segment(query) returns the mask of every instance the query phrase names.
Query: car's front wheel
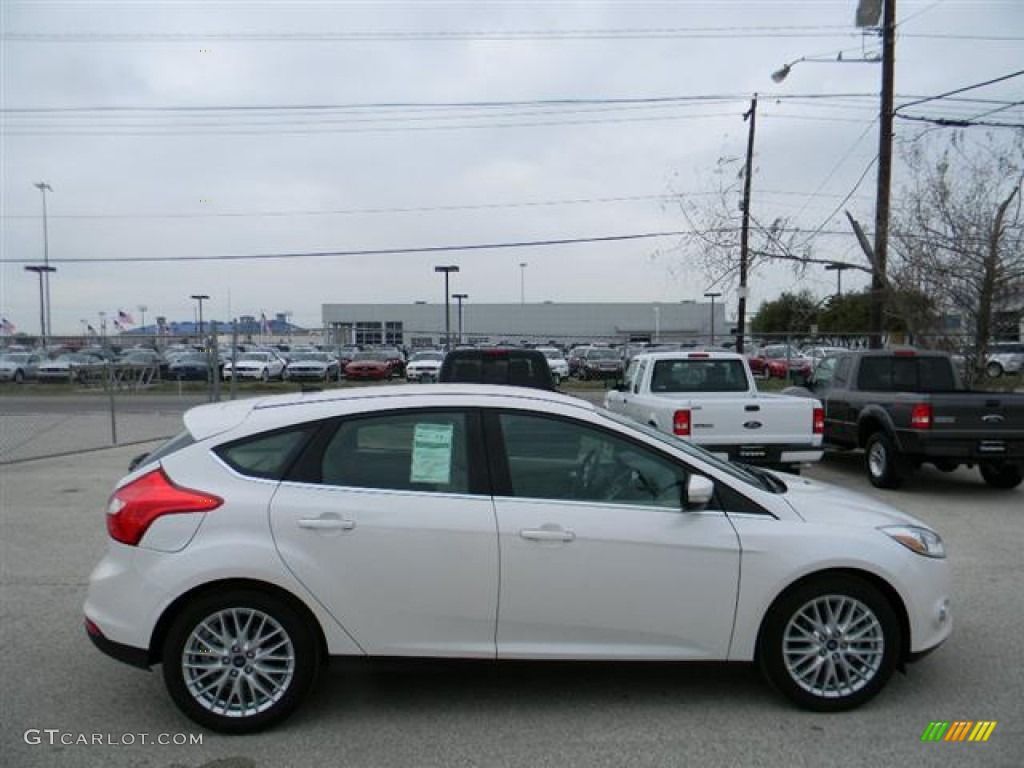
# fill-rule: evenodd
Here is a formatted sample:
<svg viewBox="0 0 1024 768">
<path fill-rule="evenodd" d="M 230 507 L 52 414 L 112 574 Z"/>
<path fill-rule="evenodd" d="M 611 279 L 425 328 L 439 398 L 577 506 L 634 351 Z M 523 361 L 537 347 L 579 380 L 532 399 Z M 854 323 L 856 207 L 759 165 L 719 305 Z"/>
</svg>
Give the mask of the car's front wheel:
<svg viewBox="0 0 1024 768">
<path fill-rule="evenodd" d="M 1002 366 L 997 362 L 994 361 L 987 364 L 985 370 L 988 377 L 993 378 L 998 378 L 1002 376 L 1004 372 Z"/>
<path fill-rule="evenodd" d="M 891 604 L 874 586 L 854 576 L 834 575 L 808 582 L 781 596 L 767 613 L 759 638 L 758 659 L 762 672 L 773 686 L 801 708 L 817 711 L 840 711 L 857 707 L 875 696 L 885 685 L 897 665 L 901 647 L 900 623 Z"/>
<path fill-rule="evenodd" d="M 238 589 L 204 595 L 187 605 L 173 622 L 164 645 L 162 658 L 165 683 L 173 700 L 188 717 L 203 726 L 226 733 L 247 733 L 264 729 L 280 722 L 294 712 L 314 681 L 319 661 L 314 633 L 307 620 L 287 602 L 254 590 Z"/>
<path fill-rule="evenodd" d="M 25 376 L 24 372 L 20 368 L 14 372 L 13 380 L 15 383 L 20 384 L 24 382 Z"/>
</svg>

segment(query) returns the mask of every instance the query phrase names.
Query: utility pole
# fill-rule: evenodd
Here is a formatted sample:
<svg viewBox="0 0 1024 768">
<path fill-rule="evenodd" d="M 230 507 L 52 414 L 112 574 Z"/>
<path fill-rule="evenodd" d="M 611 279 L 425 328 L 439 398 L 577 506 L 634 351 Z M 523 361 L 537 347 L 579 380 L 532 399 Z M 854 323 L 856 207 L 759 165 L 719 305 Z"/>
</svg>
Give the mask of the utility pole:
<svg viewBox="0 0 1024 768">
<path fill-rule="evenodd" d="M 40 275 L 44 283 L 45 306 L 45 322 L 43 332 L 44 338 L 52 335 L 52 317 L 50 307 L 50 296 L 49 273 L 57 270 L 49 268 L 48 253 L 48 228 L 47 215 L 46 192 L 54 190 L 47 182 L 37 182 L 32 185 L 41 191 L 42 196 L 44 263 L 45 270 Z"/>
<path fill-rule="evenodd" d="M 875 231 L 872 266 L 871 299 L 869 321 L 869 346 L 874 349 L 881 348 L 884 316 L 891 181 L 893 132 L 895 29 L 895 0 L 884 0 L 882 27 L 883 46 L 878 175 L 877 179 Z"/>
<path fill-rule="evenodd" d="M 744 120 L 749 120 L 749 127 L 745 168 L 743 197 L 739 277 L 736 350 L 741 355 L 744 351 L 744 344 L 746 320 L 747 283 L 749 256 L 749 227 L 752 174 L 752 168 L 756 123 L 757 95 L 754 93 L 749 110 L 744 115 Z"/>
</svg>

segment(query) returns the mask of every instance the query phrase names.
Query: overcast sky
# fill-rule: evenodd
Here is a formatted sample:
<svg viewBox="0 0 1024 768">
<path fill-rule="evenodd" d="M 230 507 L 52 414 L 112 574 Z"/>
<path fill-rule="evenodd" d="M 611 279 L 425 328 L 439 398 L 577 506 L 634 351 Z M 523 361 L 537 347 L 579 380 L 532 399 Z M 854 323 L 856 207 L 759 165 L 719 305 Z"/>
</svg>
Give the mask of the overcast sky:
<svg viewBox="0 0 1024 768">
<path fill-rule="evenodd" d="M 219 319 L 291 311 L 297 324 L 318 327 L 321 303 L 443 301 L 438 264 L 460 264 L 451 289 L 488 302 L 557 301 L 674 302 L 702 297 L 710 282 L 672 237 L 457 252 L 308 256 L 287 259 L 184 261 L 188 257 L 329 253 L 605 237 L 685 230 L 686 221 L 664 195 L 673 192 L 707 200 L 719 156 L 742 157 L 748 133 L 743 116 L 755 91 L 759 98 L 752 214 L 763 223 L 785 215 L 799 228 L 842 231 L 815 238 L 816 256 L 857 260 L 840 203 L 870 226 L 873 212 L 877 123 L 880 65 L 801 62 L 780 85 L 768 76 L 782 64 L 804 57 L 857 59 L 878 52 L 877 37 L 860 35 L 853 25 L 856 0 L 672 2 L 201 2 L 3 2 L 1 315 L 26 333 L 39 331 L 38 281 L 23 265 L 43 261 L 42 200 L 34 182 L 48 182 L 52 319 L 56 333 L 76 333 L 106 311 L 192 320 L 195 292 L 211 295 L 205 314 Z M 898 0 L 897 103 L 941 93 L 1024 69 L 1024 3 L 1019 0 Z M 805 286 L 821 297 L 835 290 L 835 275 L 816 268 L 799 284 L 785 267 L 762 268 L 752 279 L 752 308 L 786 290 Z M 945 101 L 919 107 L 919 115 L 970 118 L 999 105 Z M 1021 101 L 1024 78 L 970 93 L 977 98 Z M 897 141 L 908 140 L 923 124 L 896 121 Z M 733 283 L 720 284 L 734 313 Z M 1018 106 L 999 115 L 1022 122 Z M 864 282 L 847 271 L 843 288 Z"/>
</svg>

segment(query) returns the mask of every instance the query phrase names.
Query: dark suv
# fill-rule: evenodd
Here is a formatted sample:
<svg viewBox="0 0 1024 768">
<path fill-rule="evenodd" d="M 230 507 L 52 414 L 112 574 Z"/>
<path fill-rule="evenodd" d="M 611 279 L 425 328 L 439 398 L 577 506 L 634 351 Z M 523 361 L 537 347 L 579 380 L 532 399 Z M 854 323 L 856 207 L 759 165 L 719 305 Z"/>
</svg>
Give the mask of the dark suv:
<svg viewBox="0 0 1024 768">
<path fill-rule="evenodd" d="M 529 387 L 547 390 L 555 390 L 553 379 L 545 354 L 537 350 L 513 348 L 490 348 L 486 349 L 456 349 L 446 354 L 438 377 L 441 383 L 469 383 L 496 384 Z"/>
</svg>

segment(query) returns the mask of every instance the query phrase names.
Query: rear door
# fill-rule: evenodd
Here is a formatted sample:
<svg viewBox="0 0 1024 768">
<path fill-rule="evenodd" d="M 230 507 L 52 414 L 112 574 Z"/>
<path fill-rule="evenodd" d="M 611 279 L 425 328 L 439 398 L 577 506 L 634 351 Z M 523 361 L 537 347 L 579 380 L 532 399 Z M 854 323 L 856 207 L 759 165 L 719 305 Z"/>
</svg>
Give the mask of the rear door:
<svg viewBox="0 0 1024 768">
<path fill-rule="evenodd" d="M 498 567 L 496 520 L 479 441 L 478 418 L 474 411 L 426 409 L 382 413 L 342 419 L 333 431 L 319 437 L 288 481 L 282 483 L 272 502 L 270 516 L 274 538 L 283 561 L 367 653 L 375 655 L 494 657 Z"/>
</svg>

